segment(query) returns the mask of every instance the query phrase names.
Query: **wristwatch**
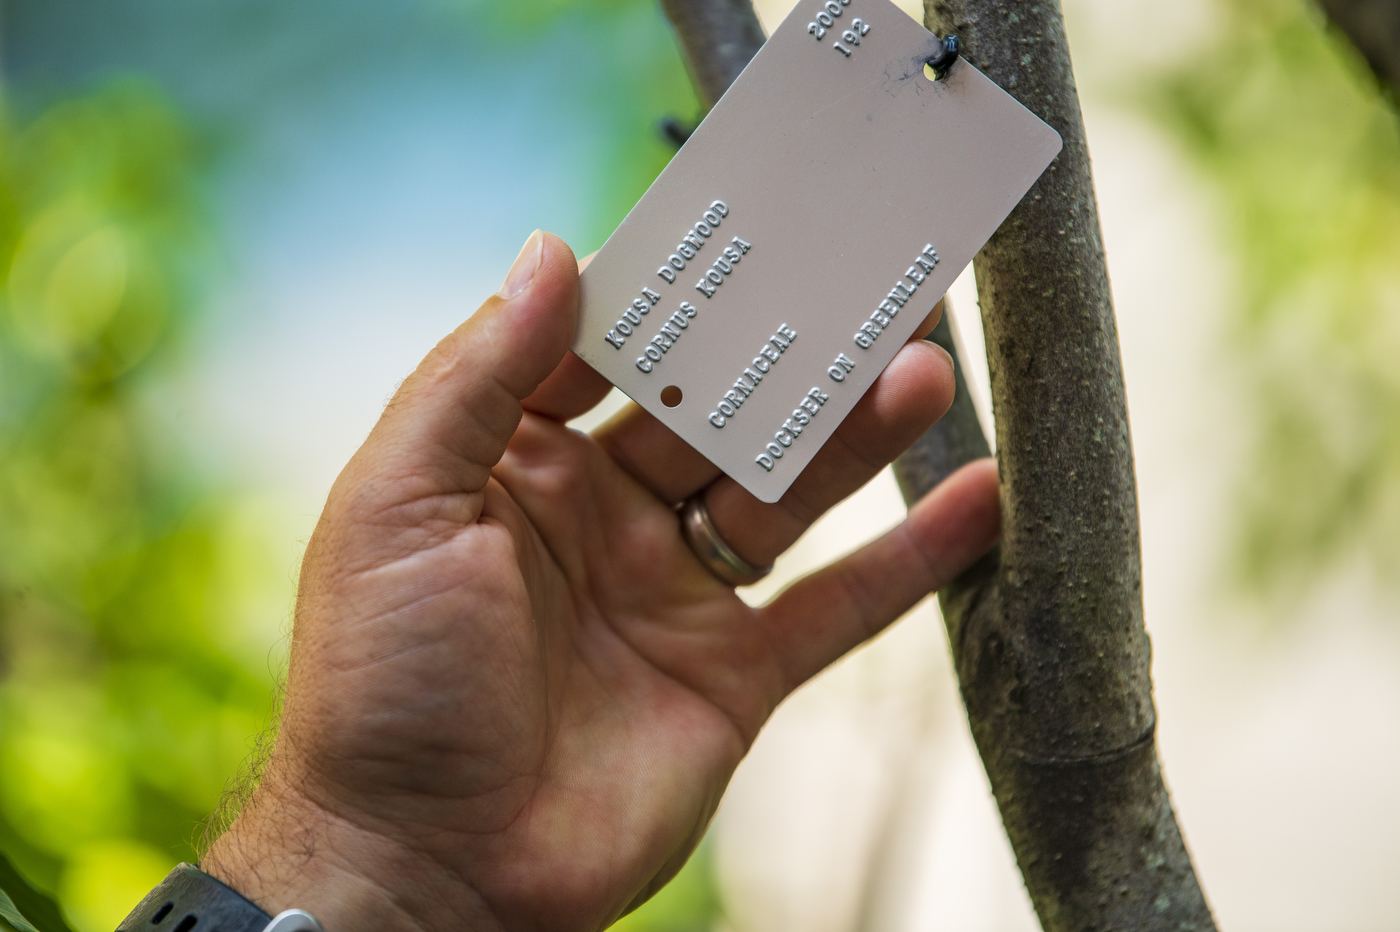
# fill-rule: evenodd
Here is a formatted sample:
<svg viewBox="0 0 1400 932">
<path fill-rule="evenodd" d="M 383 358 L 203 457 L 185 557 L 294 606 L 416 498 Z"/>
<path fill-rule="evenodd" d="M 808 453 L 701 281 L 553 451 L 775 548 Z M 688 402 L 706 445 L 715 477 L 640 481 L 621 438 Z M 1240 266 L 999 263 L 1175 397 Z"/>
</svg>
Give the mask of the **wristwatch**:
<svg viewBox="0 0 1400 932">
<path fill-rule="evenodd" d="M 181 863 L 143 899 L 119 926 L 117 932 L 325 932 L 316 918 L 304 910 L 288 909 L 273 917 L 230 887 L 188 863 Z"/>
</svg>

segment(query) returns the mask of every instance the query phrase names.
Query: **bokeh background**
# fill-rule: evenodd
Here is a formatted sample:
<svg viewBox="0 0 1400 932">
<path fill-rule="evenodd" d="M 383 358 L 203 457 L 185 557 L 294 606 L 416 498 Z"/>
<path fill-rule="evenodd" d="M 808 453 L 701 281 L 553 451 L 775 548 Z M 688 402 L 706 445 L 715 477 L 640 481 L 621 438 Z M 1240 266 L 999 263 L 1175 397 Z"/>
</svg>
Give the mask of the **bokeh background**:
<svg viewBox="0 0 1400 932">
<path fill-rule="evenodd" d="M 562 234 L 581 255 L 597 248 L 674 152 L 657 123 L 700 110 L 656 0 L 299 0 L 2 0 L 0 49 L 0 847 L 36 886 L 55 893 L 76 932 L 108 932 L 174 862 L 194 858 L 205 821 L 273 715 L 299 554 L 332 480 L 415 362 L 496 287 L 521 242 L 537 226 Z M 1095 166 L 1120 323 L 1141 494 L 1146 595 L 1165 769 L 1198 869 L 1225 929 L 1365 932 L 1400 928 L 1394 893 L 1400 859 L 1400 384 L 1400 123 L 1361 61 L 1306 0 L 1064 0 Z M 630 931 L 1009 932 L 1036 928 L 956 696 L 937 607 L 928 601 L 889 633 L 821 676 L 781 708 L 740 770 L 703 849 L 670 888 L 618 926 Z M 899 521 L 903 506 L 887 472 L 817 525 L 749 597 L 756 600 Z M 975 396 L 990 418 L 972 273 L 952 293 Z M 759 0 L 770 30 L 792 2 Z"/>
</svg>

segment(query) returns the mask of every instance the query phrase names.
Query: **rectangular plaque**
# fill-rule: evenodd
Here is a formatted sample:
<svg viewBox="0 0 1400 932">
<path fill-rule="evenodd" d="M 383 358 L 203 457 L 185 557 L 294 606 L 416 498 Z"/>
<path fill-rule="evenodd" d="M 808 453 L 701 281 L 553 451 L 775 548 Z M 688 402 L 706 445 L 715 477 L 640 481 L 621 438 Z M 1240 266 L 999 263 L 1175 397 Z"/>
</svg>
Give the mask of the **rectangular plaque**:
<svg viewBox="0 0 1400 932">
<path fill-rule="evenodd" d="M 941 41 L 887 0 L 801 0 L 593 259 L 581 278 L 581 310 L 574 352 L 760 500 L 777 501 L 1062 147 L 1059 134 L 962 59 L 941 82 L 926 76 L 923 64 L 939 53 Z"/>
</svg>

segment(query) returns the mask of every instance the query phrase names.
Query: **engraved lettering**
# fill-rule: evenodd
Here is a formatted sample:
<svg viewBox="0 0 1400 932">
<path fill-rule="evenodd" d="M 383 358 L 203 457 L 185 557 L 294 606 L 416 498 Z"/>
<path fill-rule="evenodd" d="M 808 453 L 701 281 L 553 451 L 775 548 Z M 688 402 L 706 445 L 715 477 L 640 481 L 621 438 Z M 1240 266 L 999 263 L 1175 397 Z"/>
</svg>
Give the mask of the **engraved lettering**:
<svg viewBox="0 0 1400 932">
<path fill-rule="evenodd" d="M 685 313 L 681 311 L 675 311 L 668 320 L 668 325 L 678 329 L 686 329 L 689 325 L 689 319 Z"/>
<path fill-rule="evenodd" d="M 703 278 L 695 286 L 696 290 L 700 291 L 708 298 L 712 296 L 715 292 L 715 286 Z"/>
<path fill-rule="evenodd" d="M 667 266 L 663 266 L 658 269 L 657 274 L 669 283 L 673 283 L 676 281 L 677 277 L 673 270 Z"/>
<path fill-rule="evenodd" d="M 906 271 L 905 276 L 911 280 L 916 284 L 920 284 L 928 277 L 921 271 L 917 265 L 913 265 Z"/>
<path fill-rule="evenodd" d="M 727 275 L 733 271 L 733 267 L 723 256 L 714 261 L 713 268 L 718 270 Z"/>
<path fill-rule="evenodd" d="M 775 440 L 785 448 L 790 447 L 795 439 L 794 435 L 785 429 L 780 428 L 775 434 Z"/>
<path fill-rule="evenodd" d="M 899 307 L 887 298 L 882 300 L 877 308 L 891 317 L 897 316 Z"/>
<path fill-rule="evenodd" d="M 620 319 L 615 324 L 616 330 L 624 336 L 631 336 L 633 329 L 628 321 Z"/>
<path fill-rule="evenodd" d="M 650 343 L 654 346 L 658 347 L 663 353 L 668 352 L 673 343 L 663 334 L 658 334 L 651 339 Z"/>
<path fill-rule="evenodd" d="M 732 242 L 739 250 L 741 254 L 745 254 L 752 248 L 751 244 L 743 240 L 740 237 L 734 236 Z"/>
<path fill-rule="evenodd" d="M 660 294 L 645 286 L 642 290 L 643 295 L 653 306 L 659 302 L 661 297 Z"/>
<path fill-rule="evenodd" d="M 625 342 L 625 337 L 619 335 L 614 328 L 605 334 L 604 339 L 615 348 L 620 349 Z"/>
<path fill-rule="evenodd" d="M 629 308 L 624 311 L 623 317 L 631 324 L 636 325 L 640 324 L 641 320 L 640 314 L 634 308 Z"/>
<path fill-rule="evenodd" d="M 710 423 L 717 428 L 723 428 L 727 420 L 723 415 L 717 412 L 712 412 L 709 418 Z"/>
<path fill-rule="evenodd" d="M 644 351 L 646 356 L 654 361 L 660 361 L 662 357 L 662 351 L 654 346 L 648 345 Z"/>
<path fill-rule="evenodd" d="M 872 312 L 870 319 L 882 329 L 890 324 L 891 318 L 877 309 Z"/>
<path fill-rule="evenodd" d="M 723 283 L 723 274 L 716 269 L 712 268 L 705 273 L 705 278 L 714 284 L 718 285 Z"/>
<path fill-rule="evenodd" d="M 744 369 L 739 378 L 735 380 L 732 388 L 723 392 L 723 399 L 716 407 L 720 410 L 711 414 L 710 423 L 718 428 L 722 428 L 727 418 L 718 416 L 719 413 L 732 414 L 724 411 L 724 403 L 729 401 L 736 410 L 756 390 L 763 377 L 763 373 L 767 373 L 796 336 L 796 331 L 783 322 L 777 332 L 762 349 L 760 355 L 755 357 L 751 366 Z"/>
<path fill-rule="evenodd" d="M 714 226 L 718 226 L 721 221 L 721 215 L 712 210 L 710 211 L 706 211 L 702 216 L 704 220 Z"/>
<path fill-rule="evenodd" d="M 725 416 L 733 416 L 736 411 L 736 407 L 726 400 L 722 400 L 717 407 Z M 711 419 L 713 423 L 713 415 Z"/>
<path fill-rule="evenodd" d="M 756 463 L 762 467 L 768 472 L 772 471 L 774 464 L 773 459 L 764 454 L 760 454 L 755 460 Z"/>
<path fill-rule="evenodd" d="M 827 371 L 830 378 L 835 381 L 838 382 L 844 381 L 845 375 L 845 371 L 840 366 L 834 365 L 827 369 Z"/>
<path fill-rule="evenodd" d="M 673 268 L 677 270 L 683 270 L 686 265 L 686 260 L 678 254 L 672 254 L 668 259 L 668 264 Z"/>
<path fill-rule="evenodd" d="M 783 454 L 783 448 L 778 444 L 770 441 L 765 447 L 766 451 L 775 459 L 781 458 Z"/>
<path fill-rule="evenodd" d="M 682 242 L 677 246 L 678 253 L 688 260 L 695 257 L 697 250 L 687 242 Z"/>
<path fill-rule="evenodd" d="M 856 345 L 863 349 L 867 349 L 873 344 L 873 340 L 868 335 L 858 332 L 853 338 Z"/>
<path fill-rule="evenodd" d="M 637 368 L 644 373 L 650 373 L 653 368 L 653 363 L 645 355 L 637 358 L 636 363 Z"/>
<path fill-rule="evenodd" d="M 728 216 L 730 209 L 724 201 L 716 199 L 710 206 L 711 210 L 717 213 L 720 217 L 724 217 Z M 713 225 L 718 225 L 718 222 Z"/>
<path fill-rule="evenodd" d="M 648 314 L 652 306 L 646 302 L 643 298 L 636 298 L 632 303 L 633 307 L 642 315 Z"/>
<path fill-rule="evenodd" d="M 936 263 L 930 261 L 921 255 L 915 261 L 918 267 L 922 269 L 925 273 L 929 273 L 933 271 Z"/>
<path fill-rule="evenodd" d="M 693 230 L 687 232 L 682 239 L 683 243 L 687 244 L 696 250 L 700 249 L 704 243 L 703 239 Z"/>
<path fill-rule="evenodd" d="M 724 257 L 732 263 L 736 263 L 740 261 L 742 255 L 734 246 L 728 246 L 724 248 L 723 253 Z"/>
<path fill-rule="evenodd" d="M 680 334 L 679 329 L 675 327 L 670 321 L 662 325 L 660 329 L 660 334 L 669 337 L 673 342 L 679 338 Z"/>
<path fill-rule="evenodd" d="M 707 238 L 711 236 L 713 232 L 713 227 L 702 220 L 695 225 L 694 230 L 697 233 L 702 237 Z"/>
<path fill-rule="evenodd" d="M 801 434 L 802 430 L 801 426 L 795 423 L 793 419 L 790 417 L 784 421 L 783 429 L 791 433 L 794 437 Z"/>
</svg>

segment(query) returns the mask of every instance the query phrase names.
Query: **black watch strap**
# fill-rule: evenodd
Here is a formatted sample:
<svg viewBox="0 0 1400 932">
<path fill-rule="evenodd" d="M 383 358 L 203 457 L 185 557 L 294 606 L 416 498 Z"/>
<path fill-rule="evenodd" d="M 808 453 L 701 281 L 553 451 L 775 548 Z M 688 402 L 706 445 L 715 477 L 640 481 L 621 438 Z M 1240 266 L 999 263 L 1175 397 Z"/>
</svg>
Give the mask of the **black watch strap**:
<svg viewBox="0 0 1400 932">
<path fill-rule="evenodd" d="M 274 918 L 233 889 L 188 863 L 181 863 L 142 900 L 118 928 L 118 932 L 264 932 Z"/>
</svg>

